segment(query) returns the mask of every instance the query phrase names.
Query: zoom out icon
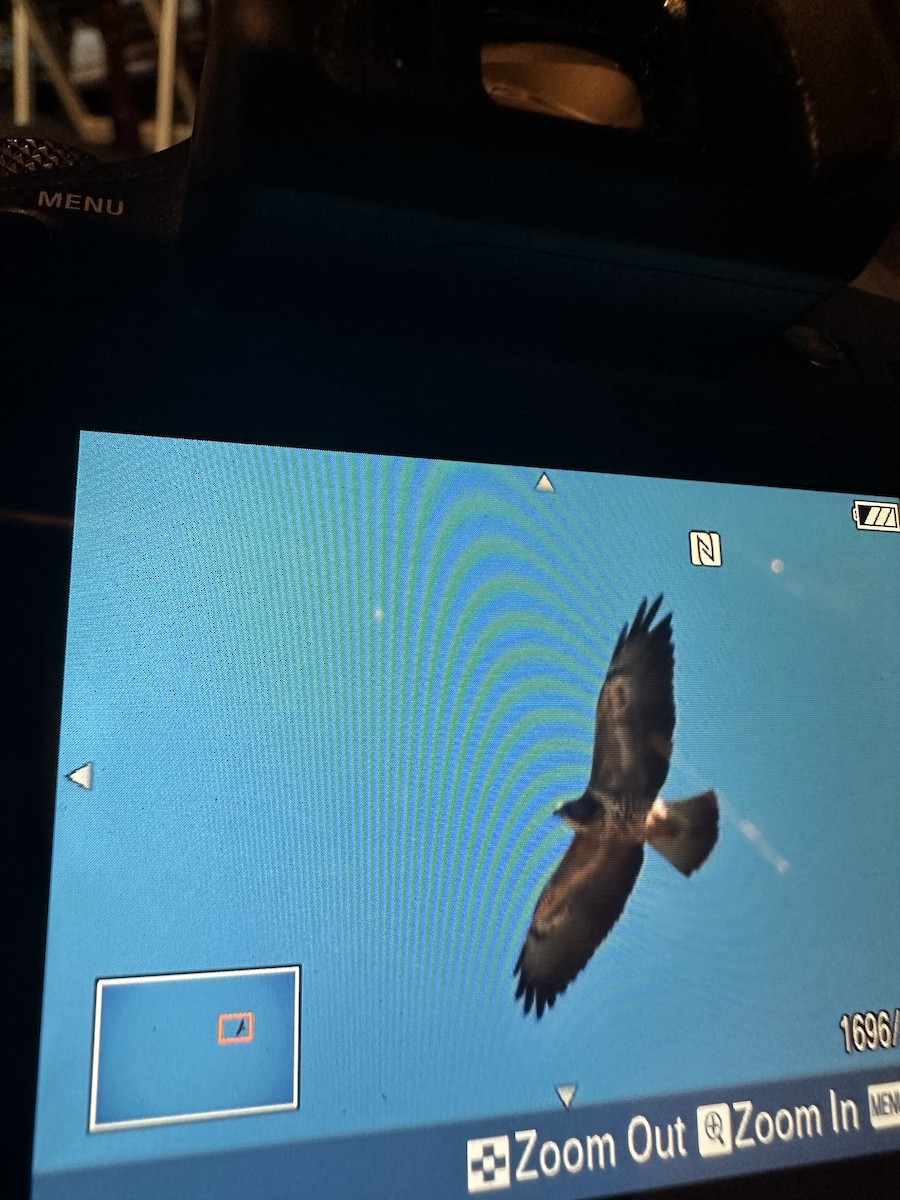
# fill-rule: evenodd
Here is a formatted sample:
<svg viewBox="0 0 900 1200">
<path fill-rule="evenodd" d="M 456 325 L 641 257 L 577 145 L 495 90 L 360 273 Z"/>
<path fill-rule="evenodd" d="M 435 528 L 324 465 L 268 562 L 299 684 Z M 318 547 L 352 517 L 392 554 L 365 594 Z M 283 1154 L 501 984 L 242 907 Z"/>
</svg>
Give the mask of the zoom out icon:
<svg viewBox="0 0 900 1200">
<path fill-rule="evenodd" d="M 511 1184 L 510 1145 L 508 1136 L 502 1135 L 488 1138 L 468 1140 L 467 1145 L 467 1180 L 469 1193 L 480 1193 L 509 1188 Z"/>
<path fill-rule="evenodd" d="M 697 1107 L 698 1146 L 701 1157 L 708 1158 L 728 1155 L 733 1152 L 733 1138 L 730 1106 L 721 1103 Z"/>
</svg>

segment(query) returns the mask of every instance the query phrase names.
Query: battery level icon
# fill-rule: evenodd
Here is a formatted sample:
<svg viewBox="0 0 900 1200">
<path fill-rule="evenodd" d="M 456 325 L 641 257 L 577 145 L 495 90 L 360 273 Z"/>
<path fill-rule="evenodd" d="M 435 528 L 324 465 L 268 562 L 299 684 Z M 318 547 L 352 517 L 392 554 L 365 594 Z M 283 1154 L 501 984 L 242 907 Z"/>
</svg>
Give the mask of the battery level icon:
<svg viewBox="0 0 900 1200">
<path fill-rule="evenodd" d="M 861 530 L 871 530 L 900 532 L 900 505 L 896 503 L 857 501 L 852 506 L 852 516 L 857 528 Z"/>
</svg>

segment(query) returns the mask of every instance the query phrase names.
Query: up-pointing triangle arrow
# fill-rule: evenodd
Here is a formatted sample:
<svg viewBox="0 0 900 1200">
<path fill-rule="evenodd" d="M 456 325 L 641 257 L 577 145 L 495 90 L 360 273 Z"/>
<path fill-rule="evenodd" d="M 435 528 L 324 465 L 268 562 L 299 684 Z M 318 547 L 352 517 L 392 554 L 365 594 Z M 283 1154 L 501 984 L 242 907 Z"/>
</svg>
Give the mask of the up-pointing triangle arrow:
<svg viewBox="0 0 900 1200">
<path fill-rule="evenodd" d="M 535 490 L 540 492 L 551 493 L 555 492 L 554 486 L 546 473 L 542 473 L 535 486 Z"/>
<path fill-rule="evenodd" d="M 82 765 L 74 770 L 66 776 L 66 779 L 87 790 L 91 790 L 93 783 L 93 776 L 94 770 L 93 763 L 89 762 Z"/>
<path fill-rule="evenodd" d="M 556 1088 L 557 1093 L 564 1107 L 567 1109 L 571 1108 L 577 1089 L 578 1084 L 568 1084 L 566 1085 L 558 1085 Z"/>
</svg>

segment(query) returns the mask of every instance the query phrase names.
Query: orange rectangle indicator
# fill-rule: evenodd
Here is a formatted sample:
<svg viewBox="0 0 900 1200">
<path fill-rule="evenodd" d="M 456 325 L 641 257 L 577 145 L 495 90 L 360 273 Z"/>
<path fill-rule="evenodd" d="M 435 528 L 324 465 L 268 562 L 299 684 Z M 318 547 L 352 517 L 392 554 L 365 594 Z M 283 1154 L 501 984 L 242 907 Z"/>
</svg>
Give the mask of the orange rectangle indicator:
<svg viewBox="0 0 900 1200">
<path fill-rule="evenodd" d="M 218 1044 L 228 1044 L 247 1043 L 253 1041 L 255 1020 L 254 1013 L 250 1012 L 220 1014 L 218 1021 Z"/>
</svg>

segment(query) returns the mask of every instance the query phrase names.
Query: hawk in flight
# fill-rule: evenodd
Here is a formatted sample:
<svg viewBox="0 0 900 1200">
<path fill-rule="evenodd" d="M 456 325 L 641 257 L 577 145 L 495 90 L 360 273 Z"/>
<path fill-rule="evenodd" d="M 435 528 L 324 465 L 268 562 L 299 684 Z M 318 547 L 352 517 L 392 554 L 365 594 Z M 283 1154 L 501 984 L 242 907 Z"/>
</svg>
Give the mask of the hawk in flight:
<svg viewBox="0 0 900 1200">
<path fill-rule="evenodd" d="M 576 832 L 566 852 L 540 896 L 513 974 L 518 975 L 516 999 L 522 998 L 526 1015 L 534 1005 L 538 1019 L 581 971 L 617 921 L 638 878 L 647 842 L 687 877 L 703 864 L 716 843 L 718 832 L 718 800 L 713 790 L 679 802 L 665 803 L 659 795 L 669 769 L 675 718 L 671 613 L 653 624 L 663 599 L 660 595 L 648 609 L 646 598 L 640 605 L 630 629 L 626 624 L 617 641 L 597 703 L 593 758 L 588 786 L 579 798 L 562 805 L 557 812 Z"/>
</svg>

